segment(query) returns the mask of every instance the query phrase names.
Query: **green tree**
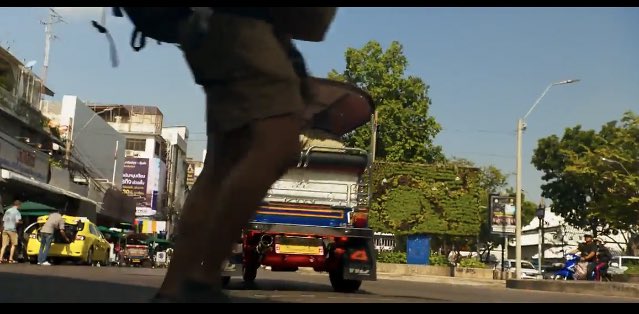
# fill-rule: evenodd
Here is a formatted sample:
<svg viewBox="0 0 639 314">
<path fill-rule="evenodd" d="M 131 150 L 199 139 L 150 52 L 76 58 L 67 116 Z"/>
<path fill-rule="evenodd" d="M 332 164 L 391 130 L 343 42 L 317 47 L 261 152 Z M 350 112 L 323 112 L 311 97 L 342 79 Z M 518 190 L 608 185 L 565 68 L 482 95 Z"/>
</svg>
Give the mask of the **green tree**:
<svg viewBox="0 0 639 314">
<path fill-rule="evenodd" d="M 507 182 L 508 176 L 504 174 L 501 170 L 493 165 L 489 165 L 481 168 L 479 175 L 479 185 L 482 191 L 480 198 L 480 218 L 482 222 L 478 241 L 486 244 L 485 250 L 490 251 L 495 246 L 503 243 L 503 238 L 499 235 L 491 233 L 488 214 L 488 204 L 490 194 L 504 192 L 508 195 L 515 197 L 514 189 L 508 186 Z M 522 197 L 522 225 L 526 225 L 530 223 L 535 216 L 537 206 L 534 202 L 527 201 Z M 460 167 L 476 167 L 474 162 L 464 158 L 454 157 L 448 162 Z"/>
<path fill-rule="evenodd" d="M 557 213 L 572 225 L 592 231 L 596 235 L 614 233 L 624 230 L 636 236 L 639 217 L 639 143 L 639 116 L 631 112 L 626 112 L 620 121 L 612 121 L 604 125 L 599 132 L 592 130 L 582 130 L 580 125 L 566 129 L 562 138 L 553 135 L 539 140 L 532 162 L 537 169 L 544 172 L 542 179 L 547 182 L 542 186 L 543 195 L 553 201 L 553 211 Z"/>
<path fill-rule="evenodd" d="M 465 237 L 475 237 L 479 234 L 481 219 L 479 214 L 480 208 L 479 200 L 482 193 L 478 182 L 479 176 L 476 168 L 471 168 L 413 163 L 399 163 L 375 162 L 372 169 L 373 185 L 373 193 L 369 216 L 369 223 L 374 230 L 382 232 L 391 232 L 398 235 L 426 234 Z"/>
<path fill-rule="evenodd" d="M 430 163 L 443 161 L 442 147 L 433 144 L 433 138 L 441 131 L 441 127 L 428 112 L 431 102 L 427 94 L 429 87 L 418 77 L 405 75 L 408 61 L 403 52 L 402 45 L 395 40 L 385 51 L 377 41 L 370 41 L 360 49 L 348 48 L 345 54 L 346 62 L 346 69 L 340 73 L 333 69 L 328 75 L 329 78 L 354 84 L 368 91 L 375 101 L 378 114 L 378 123 L 376 156 L 381 160 L 392 162 L 425 162 Z M 371 135 L 369 126 L 363 126 L 344 136 L 348 145 L 365 149 L 369 147 Z"/>
</svg>

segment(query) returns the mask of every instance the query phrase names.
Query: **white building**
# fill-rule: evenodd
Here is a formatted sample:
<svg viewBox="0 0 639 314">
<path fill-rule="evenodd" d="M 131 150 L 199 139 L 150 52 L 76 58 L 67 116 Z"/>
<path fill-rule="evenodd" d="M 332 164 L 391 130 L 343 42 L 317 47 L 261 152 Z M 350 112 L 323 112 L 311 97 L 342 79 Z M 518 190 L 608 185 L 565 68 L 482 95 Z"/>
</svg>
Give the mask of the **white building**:
<svg viewBox="0 0 639 314">
<path fill-rule="evenodd" d="M 41 101 L 41 96 L 55 96 L 51 90 L 42 85 L 42 80 L 33 73 L 32 68 L 35 62 L 29 62 L 25 65 L 5 49 L 0 46 L 0 205 L 7 205 L 16 197 L 26 201 L 33 201 L 63 210 L 66 214 L 86 217 L 99 224 L 106 225 L 127 220 L 126 209 L 130 210 L 131 218 L 127 221 L 132 221 L 132 206 L 126 207 L 128 198 L 124 197 L 108 183 L 105 188 L 102 182 L 113 181 L 113 174 L 118 175 L 118 170 L 113 170 L 114 161 L 117 156 L 113 141 L 92 138 L 95 134 L 72 132 L 74 128 L 67 125 L 64 131 L 60 128 L 60 116 L 73 117 L 79 125 L 87 124 L 86 131 L 97 127 L 90 119 L 94 115 L 91 110 L 81 105 L 75 107 L 77 98 L 64 97 L 62 102 Z M 41 215 L 41 211 L 22 211 L 25 226 Z M 80 134 L 75 146 L 70 142 Z M 69 104 L 63 114 L 62 103 Z M 60 138 L 60 133 L 66 133 L 64 138 Z M 112 128 L 111 135 L 118 135 Z M 119 155 L 123 158 L 123 149 Z M 110 132 L 102 130 L 100 133 Z M 96 144 L 92 148 L 89 144 Z"/>
<path fill-rule="evenodd" d="M 104 182 L 108 182 L 118 189 L 121 187 L 125 152 L 125 138 L 76 96 L 64 95 L 61 102 L 49 101 L 44 103 L 42 111 L 61 131 L 61 138 L 71 138 L 71 155 L 84 164 L 94 177 Z M 84 181 L 85 179 L 77 177 L 76 182 Z"/>
<path fill-rule="evenodd" d="M 179 214 L 184 203 L 187 188 L 186 184 L 187 178 L 187 145 L 189 136 L 189 132 L 187 126 L 177 126 L 173 127 L 164 127 L 162 130 L 162 136 L 168 144 L 167 156 L 167 200 L 169 208 L 173 208 Z"/>
<path fill-rule="evenodd" d="M 122 184 L 122 190 L 137 200 L 136 217 L 147 217 L 167 214 L 166 179 L 166 168 L 167 146 L 162 134 L 163 114 L 157 107 L 151 106 L 121 105 L 93 105 L 89 107 L 106 121 L 113 128 L 122 134 L 125 139 L 125 156 Z"/>
<path fill-rule="evenodd" d="M 584 241 L 583 235 L 593 233 L 579 229 L 569 225 L 565 222 L 563 218 L 553 213 L 550 207 L 547 207 L 545 212 L 544 221 L 544 248 L 543 259 L 559 259 L 563 258 L 565 252 L 576 248 L 579 243 Z M 534 218 L 530 223 L 522 228 L 522 258 L 528 260 L 534 259 L 538 258 L 538 245 L 540 240 L 539 223 L 539 218 Z M 604 240 L 606 245 L 615 256 L 625 251 L 627 243 L 623 233 L 616 235 L 598 235 L 598 237 Z M 516 242 L 514 236 L 509 238 L 509 250 L 508 254 L 511 258 L 515 256 L 515 250 Z"/>
</svg>

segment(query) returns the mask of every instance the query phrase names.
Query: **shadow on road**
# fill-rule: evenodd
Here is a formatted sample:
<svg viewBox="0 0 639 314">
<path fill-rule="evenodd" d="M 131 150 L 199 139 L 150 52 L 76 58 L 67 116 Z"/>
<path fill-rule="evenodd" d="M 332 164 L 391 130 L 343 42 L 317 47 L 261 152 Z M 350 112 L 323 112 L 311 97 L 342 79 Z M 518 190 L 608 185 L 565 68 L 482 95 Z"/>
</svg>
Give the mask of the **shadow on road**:
<svg viewBox="0 0 639 314">
<path fill-rule="evenodd" d="M 79 279 L 67 278 L 56 276 L 21 274 L 0 272 L 0 303 L 48 303 L 53 302 L 76 303 L 148 303 L 157 290 L 156 288 L 137 285 L 113 283 Z M 231 297 L 233 303 L 274 303 L 270 300 L 258 300 L 251 298 Z"/>
<path fill-rule="evenodd" d="M 333 293 L 334 291 L 332 287 L 328 284 L 296 281 L 293 283 L 289 281 L 278 279 L 259 279 L 252 283 L 246 283 L 241 281 L 241 279 L 232 279 L 228 286 L 225 288 L 228 290 L 248 290 L 271 291 L 291 291 L 304 292 Z M 365 290 L 360 290 L 351 294 L 360 294 L 373 295 Z"/>
</svg>

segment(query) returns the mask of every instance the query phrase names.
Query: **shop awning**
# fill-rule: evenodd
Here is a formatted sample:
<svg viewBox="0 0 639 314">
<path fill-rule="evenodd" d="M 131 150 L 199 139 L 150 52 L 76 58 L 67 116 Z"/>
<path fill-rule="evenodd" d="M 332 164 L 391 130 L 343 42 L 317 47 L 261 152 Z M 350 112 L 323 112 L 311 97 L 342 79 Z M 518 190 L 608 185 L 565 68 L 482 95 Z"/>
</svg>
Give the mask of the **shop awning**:
<svg viewBox="0 0 639 314">
<path fill-rule="evenodd" d="M 26 217 L 38 217 L 48 215 L 52 212 L 46 211 L 20 211 L 21 216 Z"/>
<path fill-rule="evenodd" d="M 36 210 L 45 211 L 51 211 L 55 210 L 55 208 L 41 203 L 26 201 L 28 202 L 23 202 L 20 207 L 20 212 L 27 211 L 32 211 Z M 5 210 L 9 209 L 12 205 L 5 207 Z"/>
<path fill-rule="evenodd" d="M 34 180 L 30 178 L 12 171 L 4 169 L 0 169 L 0 179 L 17 181 L 26 184 L 54 193 L 63 195 L 87 202 L 92 203 L 96 205 L 99 211 L 102 207 L 96 202 L 88 198 L 73 192 L 68 191 L 63 189 L 49 184 Z"/>
</svg>

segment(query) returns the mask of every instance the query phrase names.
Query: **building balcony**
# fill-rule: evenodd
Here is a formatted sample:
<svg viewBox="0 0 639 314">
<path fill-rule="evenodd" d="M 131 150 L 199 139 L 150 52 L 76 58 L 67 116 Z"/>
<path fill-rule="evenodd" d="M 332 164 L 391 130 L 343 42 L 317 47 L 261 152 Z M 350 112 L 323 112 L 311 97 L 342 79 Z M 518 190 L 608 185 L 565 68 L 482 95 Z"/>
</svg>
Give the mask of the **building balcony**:
<svg viewBox="0 0 639 314">
<path fill-rule="evenodd" d="M 156 124 L 131 123 L 117 122 L 108 122 L 110 126 L 119 132 L 125 134 L 129 133 L 130 134 L 150 134 L 157 135 L 161 134 L 161 125 L 159 126 Z"/>
<path fill-rule="evenodd" d="M 33 107 L 23 98 L 19 98 L 0 87 L 0 110 L 27 125 L 35 130 L 51 134 L 51 131 L 48 125 L 49 121 L 39 110 Z"/>
</svg>

